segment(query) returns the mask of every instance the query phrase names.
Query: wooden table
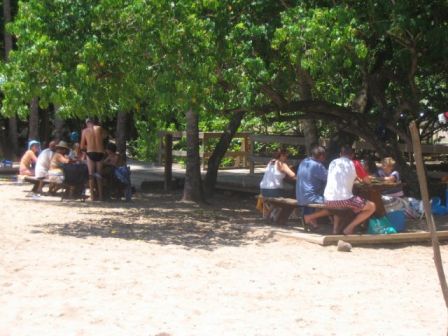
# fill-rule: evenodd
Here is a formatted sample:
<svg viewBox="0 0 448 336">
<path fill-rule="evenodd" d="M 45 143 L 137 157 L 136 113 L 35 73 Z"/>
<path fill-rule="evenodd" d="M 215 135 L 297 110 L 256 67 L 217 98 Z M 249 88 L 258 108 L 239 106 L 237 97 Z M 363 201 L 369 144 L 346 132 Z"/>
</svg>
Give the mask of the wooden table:
<svg viewBox="0 0 448 336">
<path fill-rule="evenodd" d="M 375 182 L 370 184 L 360 183 L 355 183 L 353 187 L 353 193 L 375 203 L 376 209 L 374 215 L 379 217 L 386 216 L 386 211 L 381 197 L 381 193 L 386 190 L 394 188 L 401 186 L 401 183 L 383 182 Z"/>
</svg>

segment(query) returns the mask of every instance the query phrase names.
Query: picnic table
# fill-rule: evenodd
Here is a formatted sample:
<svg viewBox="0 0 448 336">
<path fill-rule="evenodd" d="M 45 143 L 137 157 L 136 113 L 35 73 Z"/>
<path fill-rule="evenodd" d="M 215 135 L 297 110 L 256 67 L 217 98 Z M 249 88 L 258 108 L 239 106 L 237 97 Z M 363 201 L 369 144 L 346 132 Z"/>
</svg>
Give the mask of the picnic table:
<svg viewBox="0 0 448 336">
<path fill-rule="evenodd" d="M 379 217 L 386 216 L 386 210 L 383 202 L 381 196 L 382 192 L 391 189 L 401 186 L 401 182 L 396 183 L 392 182 L 379 181 L 375 181 L 370 184 L 360 183 L 355 183 L 353 187 L 353 193 L 373 202 L 375 204 L 376 208 L 374 215 Z"/>
</svg>

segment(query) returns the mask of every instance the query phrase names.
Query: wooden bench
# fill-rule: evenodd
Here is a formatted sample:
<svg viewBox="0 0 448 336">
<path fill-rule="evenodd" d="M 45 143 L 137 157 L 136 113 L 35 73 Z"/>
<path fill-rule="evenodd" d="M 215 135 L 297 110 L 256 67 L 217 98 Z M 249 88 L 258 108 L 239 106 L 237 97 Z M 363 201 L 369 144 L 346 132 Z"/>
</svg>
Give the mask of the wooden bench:
<svg viewBox="0 0 448 336">
<path fill-rule="evenodd" d="M 18 175 L 17 177 L 18 181 L 22 181 L 21 180 L 32 184 L 33 186 L 32 191 L 35 192 L 38 190 L 39 186 L 39 184 L 42 184 L 42 187 L 47 184 L 53 183 L 52 182 L 45 178 L 40 178 L 42 179 L 37 178 L 34 176 Z"/>
<path fill-rule="evenodd" d="M 54 181 L 50 180 L 47 178 L 38 178 L 34 176 L 25 176 L 19 175 L 18 178 L 26 182 L 33 184 L 32 192 L 36 192 L 39 188 L 39 184 L 43 184 L 40 186 L 42 187 L 48 184 L 48 185 L 52 186 L 57 187 L 56 189 L 62 188 L 63 190 L 61 197 L 61 201 L 63 201 L 65 197 L 66 198 L 71 198 L 70 194 L 72 191 L 71 187 L 66 185 L 62 182 Z M 81 197 L 81 200 L 84 201 L 86 197 Z"/>
<path fill-rule="evenodd" d="M 298 204 L 296 199 L 292 198 L 276 197 L 262 197 L 263 203 L 265 205 L 268 207 L 273 206 L 278 209 L 278 213 L 273 216 L 273 223 L 279 225 L 284 225 L 287 221 L 294 210 L 299 209 L 299 219 L 305 231 L 309 231 L 309 227 L 306 224 L 303 217 L 304 213 L 303 211 L 305 207 L 307 207 L 321 210 L 322 209 L 326 209 L 336 213 L 337 212 L 345 212 L 349 209 L 337 209 L 328 207 L 324 204 L 316 203 L 309 204 L 305 206 Z"/>
</svg>

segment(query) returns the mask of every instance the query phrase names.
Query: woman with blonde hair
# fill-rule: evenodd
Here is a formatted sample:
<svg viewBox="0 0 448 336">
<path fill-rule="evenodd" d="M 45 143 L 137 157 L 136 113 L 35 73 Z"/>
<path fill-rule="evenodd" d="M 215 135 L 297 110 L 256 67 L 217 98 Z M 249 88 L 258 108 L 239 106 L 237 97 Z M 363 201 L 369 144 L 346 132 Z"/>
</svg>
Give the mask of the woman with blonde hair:
<svg viewBox="0 0 448 336">
<path fill-rule="evenodd" d="M 381 162 L 381 167 L 378 171 L 378 176 L 380 180 L 391 183 L 397 183 L 401 182 L 399 171 L 395 170 L 395 166 L 396 162 L 392 157 L 385 157 Z M 399 185 L 395 188 L 388 189 L 382 192 L 383 195 L 398 197 L 404 196 L 403 190 L 401 185 Z"/>
</svg>

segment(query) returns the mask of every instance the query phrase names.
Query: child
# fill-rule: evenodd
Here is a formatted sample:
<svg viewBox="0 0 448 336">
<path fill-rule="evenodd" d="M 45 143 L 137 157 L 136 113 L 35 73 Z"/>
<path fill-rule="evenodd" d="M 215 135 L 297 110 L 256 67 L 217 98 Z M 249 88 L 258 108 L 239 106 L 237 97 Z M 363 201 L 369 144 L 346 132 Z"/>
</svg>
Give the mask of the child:
<svg viewBox="0 0 448 336">
<path fill-rule="evenodd" d="M 397 183 L 401 182 L 400 175 L 398 171 L 394 170 L 396 161 L 390 157 L 386 157 L 381 161 L 382 168 L 378 170 L 378 176 L 382 181 L 393 183 Z M 383 195 L 399 197 L 405 196 L 404 195 L 401 184 L 395 188 L 388 189 L 382 192 Z"/>
</svg>

